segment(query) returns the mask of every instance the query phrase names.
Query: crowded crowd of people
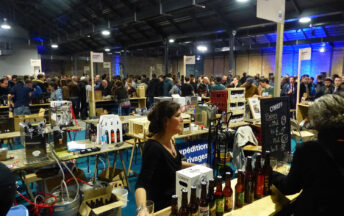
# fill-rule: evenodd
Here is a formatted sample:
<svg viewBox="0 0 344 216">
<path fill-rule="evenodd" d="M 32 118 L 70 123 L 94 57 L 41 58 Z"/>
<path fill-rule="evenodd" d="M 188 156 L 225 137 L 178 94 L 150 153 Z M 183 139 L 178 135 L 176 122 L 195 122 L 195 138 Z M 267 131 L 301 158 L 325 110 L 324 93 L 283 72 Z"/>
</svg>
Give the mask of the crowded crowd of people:
<svg viewBox="0 0 344 216">
<path fill-rule="evenodd" d="M 200 76 L 196 77 L 194 75 L 178 77 L 169 73 L 166 76 L 153 74 L 151 80 L 145 75 L 138 76 L 130 75 L 122 80 L 120 76 L 116 76 L 110 81 L 108 75 L 96 75 L 94 79 L 94 89 L 102 92 L 103 97 L 113 97 L 115 102 L 115 106 L 120 107 L 123 115 L 129 115 L 131 106 L 129 98 L 136 96 L 136 87 L 141 86 L 145 87 L 147 102 L 147 108 L 151 108 L 154 102 L 154 97 L 169 96 L 176 94 L 183 96 L 200 96 L 209 97 L 212 91 L 224 90 L 227 88 L 245 88 L 245 98 L 253 97 L 264 98 L 272 97 L 274 93 L 274 78 L 271 73 L 269 77 L 253 76 L 249 76 L 245 73 L 241 76 L 226 75 L 215 77 Z M 0 79 L 0 102 L 3 106 L 9 104 L 13 109 L 14 115 L 30 114 L 29 103 L 44 103 L 49 101 L 62 100 L 71 100 L 76 118 L 86 119 L 88 114 L 88 95 L 92 87 L 90 78 L 86 76 L 79 77 L 75 76 L 47 77 L 40 73 L 36 78 L 28 76 L 21 77 L 14 75 L 12 76 L 8 75 Z M 315 82 L 314 78 L 304 74 L 300 79 L 287 75 L 281 79 L 281 96 L 290 96 L 291 109 L 295 108 L 297 101 L 297 81 L 300 80 L 300 95 L 299 99 L 313 100 L 323 95 L 337 93 L 344 90 L 344 76 L 333 75 L 332 77 L 324 77 L 324 75 L 318 75 Z M 114 109 L 116 113 L 118 109 Z"/>
</svg>

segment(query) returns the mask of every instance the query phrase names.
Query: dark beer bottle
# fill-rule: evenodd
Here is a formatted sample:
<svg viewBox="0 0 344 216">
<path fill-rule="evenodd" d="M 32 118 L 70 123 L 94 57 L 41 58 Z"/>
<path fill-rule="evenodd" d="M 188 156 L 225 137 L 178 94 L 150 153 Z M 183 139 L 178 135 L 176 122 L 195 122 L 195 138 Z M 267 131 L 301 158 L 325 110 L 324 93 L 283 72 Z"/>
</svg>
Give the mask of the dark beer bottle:
<svg viewBox="0 0 344 216">
<path fill-rule="evenodd" d="M 272 168 L 270 162 L 270 151 L 266 151 L 265 153 L 265 157 L 263 169 L 264 181 L 264 190 L 263 194 L 266 195 L 270 195 L 271 193 L 270 189 L 271 183 Z"/>
<path fill-rule="evenodd" d="M 209 205 L 209 215 L 212 216 L 216 216 L 216 205 L 214 191 L 215 184 L 214 183 L 214 179 L 210 179 L 209 181 L 208 192 L 207 200 Z"/>
<path fill-rule="evenodd" d="M 222 216 L 224 213 L 224 198 L 222 188 L 222 176 L 217 176 L 217 184 L 215 196 L 216 200 L 216 216 Z"/>
<path fill-rule="evenodd" d="M 261 165 L 261 155 L 259 152 L 256 157 L 255 168 L 254 167 L 255 185 L 255 199 L 259 199 L 263 196 L 264 186 L 264 176 L 263 171 Z"/>
<path fill-rule="evenodd" d="M 114 130 L 111 130 L 111 143 L 115 143 L 115 139 Z"/>
<path fill-rule="evenodd" d="M 231 174 L 230 172 L 226 172 L 226 175 L 225 180 L 226 178 L 225 186 L 223 191 L 225 203 L 225 213 L 231 211 L 233 207 L 233 191 L 231 187 L 231 183 L 230 174 Z"/>
<path fill-rule="evenodd" d="M 182 201 L 181 206 L 179 210 L 179 216 L 189 216 L 188 205 L 188 191 L 185 189 L 183 189 L 182 192 Z"/>
<path fill-rule="evenodd" d="M 244 204 L 244 195 L 245 197 L 244 190 L 244 174 L 242 170 L 238 170 L 238 176 L 237 183 L 235 187 L 235 204 L 236 208 L 241 208 Z"/>
<path fill-rule="evenodd" d="M 248 203 L 252 203 L 254 199 L 254 190 L 253 186 L 254 182 L 253 176 L 252 165 L 252 158 L 253 157 L 249 156 L 247 157 L 247 161 L 245 173 L 245 202 Z"/>
<path fill-rule="evenodd" d="M 201 195 L 199 207 L 199 215 L 202 216 L 208 216 L 209 214 L 209 206 L 208 201 L 206 196 L 207 196 L 206 188 L 207 184 L 207 183 L 203 181 L 202 183 L 201 181 Z"/>
<path fill-rule="evenodd" d="M 189 210 L 190 216 L 197 216 L 199 215 L 198 208 L 198 203 L 196 193 L 197 187 L 195 186 L 191 186 L 191 194 L 189 206 Z"/>
<path fill-rule="evenodd" d="M 171 207 L 171 211 L 170 216 L 178 216 L 178 196 L 176 195 L 172 195 Z"/>
</svg>

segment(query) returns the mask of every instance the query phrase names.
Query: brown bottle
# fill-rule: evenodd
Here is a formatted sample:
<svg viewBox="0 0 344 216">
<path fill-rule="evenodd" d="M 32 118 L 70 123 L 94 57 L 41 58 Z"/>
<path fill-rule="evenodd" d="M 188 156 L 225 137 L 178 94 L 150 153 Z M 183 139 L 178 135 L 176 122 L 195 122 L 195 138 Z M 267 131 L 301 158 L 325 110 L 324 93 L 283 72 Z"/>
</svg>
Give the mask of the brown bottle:
<svg viewBox="0 0 344 216">
<path fill-rule="evenodd" d="M 216 216 L 222 216 L 224 213 L 224 198 L 222 188 L 222 176 L 217 176 L 217 184 L 215 196 L 216 200 Z"/>
<path fill-rule="evenodd" d="M 245 200 L 244 199 L 245 194 L 244 191 L 244 174 L 242 170 L 238 170 L 238 176 L 237 183 L 235 187 L 235 204 L 236 208 L 241 208 L 244 204 Z"/>
<path fill-rule="evenodd" d="M 216 216 L 216 205 L 214 191 L 215 184 L 214 183 L 214 179 L 210 179 L 209 182 L 208 192 L 207 199 L 209 206 L 209 215 L 212 216 Z"/>
<path fill-rule="evenodd" d="M 191 186 L 191 194 L 189 206 L 188 205 L 190 216 L 198 216 L 199 214 L 198 207 L 198 203 L 197 199 L 196 194 L 197 187 L 195 186 Z"/>
<path fill-rule="evenodd" d="M 231 187 L 231 183 L 230 174 L 231 174 L 230 172 L 226 172 L 226 175 L 225 180 L 226 178 L 225 186 L 223 190 L 223 192 L 225 203 L 225 213 L 231 211 L 233 207 L 233 191 Z"/>
<path fill-rule="evenodd" d="M 207 193 L 206 191 L 207 183 L 203 181 L 202 183 L 201 181 L 201 195 L 199 207 L 199 215 L 202 216 L 208 216 L 209 214 L 209 206 L 207 198 Z"/>
<path fill-rule="evenodd" d="M 115 139 L 114 130 L 111 130 L 111 143 L 115 143 Z"/>
<path fill-rule="evenodd" d="M 187 194 L 188 196 L 188 191 L 185 189 L 183 189 L 182 192 L 182 202 L 181 206 L 179 210 L 179 216 L 189 216 L 188 205 L 188 199 Z"/>
<path fill-rule="evenodd" d="M 252 203 L 254 200 L 254 189 L 253 185 L 254 183 L 252 167 L 252 157 L 250 156 L 247 157 L 247 162 L 245 172 L 245 203 Z"/>
<path fill-rule="evenodd" d="M 270 151 L 266 151 L 265 153 L 265 157 L 263 169 L 264 181 L 264 190 L 263 194 L 266 195 L 270 195 L 271 193 L 270 189 L 271 183 L 272 168 L 270 162 Z"/>
<path fill-rule="evenodd" d="M 172 195 L 171 207 L 171 211 L 170 216 L 178 216 L 178 196 L 176 195 Z"/>
<path fill-rule="evenodd" d="M 261 165 L 261 155 L 259 152 L 256 157 L 254 172 L 255 180 L 255 199 L 259 199 L 263 196 L 264 186 L 264 176 L 263 171 Z"/>
</svg>

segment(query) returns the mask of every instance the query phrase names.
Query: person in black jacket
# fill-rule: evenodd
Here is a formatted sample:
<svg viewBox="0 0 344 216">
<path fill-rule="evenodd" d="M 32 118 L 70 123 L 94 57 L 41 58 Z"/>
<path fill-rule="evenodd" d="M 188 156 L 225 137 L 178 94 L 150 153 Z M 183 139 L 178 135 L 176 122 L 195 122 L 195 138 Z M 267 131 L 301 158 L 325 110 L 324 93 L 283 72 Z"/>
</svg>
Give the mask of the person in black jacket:
<svg viewBox="0 0 344 216">
<path fill-rule="evenodd" d="M 122 82 L 123 81 L 118 80 L 115 82 L 114 97 L 116 103 L 115 110 L 116 108 L 119 110 L 117 114 L 120 115 L 128 116 L 130 114 L 130 110 L 131 106 L 128 92 L 124 86 Z"/>
<path fill-rule="evenodd" d="M 156 75 L 157 74 L 152 74 L 152 80 L 150 80 L 147 89 L 147 109 L 149 109 L 153 106 L 154 102 L 154 97 L 158 97 L 160 94 L 159 84 L 160 82 Z"/>
<path fill-rule="evenodd" d="M 185 82 L 181 87 L 181 96 L 185 97 L 186 96 L 193 96 L 194 94 L 194 90 L 191 84 L 190 83 L 190 79 L 187 75 L 185 78 Z"/>
<path fill-rule="evenodd" d="M 16 190 L 16 179 L 15 175 L 11 172 L 7 166 L 0 162 L 0 174 L 1 172 L 0 179 L 0 195 L 1 193 L 0 200 L 0 214 L 1 216 L 5 216 L 13 204 L 14 200 L 15 200 Z"/>
<path fill-rule="evenodd" d="M 80 115 L 82 120 L 86 120 L 87 114 L 87 100 L 86 85 L 88 84 L 87 77 L 81 77 L 79 84 L 80 92 L 80 105 L 81 103 L 80 111 Z"/>
<path fill-rule="evenodd" d="M 344 189 L 344 158 L 342 155 L 344 151 L 344 93 L 325 95 L 316 100 L 309 108 L 309 117 L 312 127 L 318 131 L 318 140 L 304 143 L 297 145 L 292 161 L 290 170 L 287 176 L 281 174 L 273 171 L 272 182 L 283 194 L 288 195 L 302 191 L 293 204 L 288 207 L 288 215 L 292 214 L 296 215 L 341 215 L 342 209 Z"/>
<path fill-rule="evenodd" d="M 148 120 L 150 121 L 149 130 L 149 135 L 150 139 L 146 142 L 143 151 L 142 166 L 136 186 L 135 197 L 138 208 L 139 215 L 144 215 L 146 200 L 153 200 L 155 207 L 155 211 L 158 211 L 169 206 L 170 204 L 171 196 L 176 193 L 175 188 L 176 171 L 192 166 L 192 164 L 182 161 L 182 156 L 176 148 L 172 140 L 172 136 L 182 131 L 181 124 L 182 121 L 180 105 L 177 103 L 170 101 L 164 101 L 155 105 L 153 109 L 148 116 Z"/>
</svg>

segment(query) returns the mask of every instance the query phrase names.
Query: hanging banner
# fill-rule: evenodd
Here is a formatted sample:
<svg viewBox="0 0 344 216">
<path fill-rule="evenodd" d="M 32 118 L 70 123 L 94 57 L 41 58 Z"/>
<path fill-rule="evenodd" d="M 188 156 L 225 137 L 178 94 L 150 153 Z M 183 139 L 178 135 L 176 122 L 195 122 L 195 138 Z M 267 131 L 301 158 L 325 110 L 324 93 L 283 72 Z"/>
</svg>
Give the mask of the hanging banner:
<svg viewBox="0 0 344 216">
<path fill-rule="evenodd" d="M 260 18 L 278 23 L 283 23 L 285 18 L 285 0 L 257 0 L 257 17 Z"/>
<path fill-rule="evenodd" d="M 33 67 L 41 67 L 41 59 L 30 59 L 31 65 Z"/>
<path fill-rule="evenodd" d="M 195 56 L 184 56 L 184 60 L 185 64 L 195 64 Z"/>
<path fill-rule="evenodd" d="M 102 63 L 104 61 L 103 58 L 103 53 L 97 53 L 93 52 L 92 54 L 93 62 L 100 63 Z"/>
<path fill-rule="evenodd" d="M 300 48 L 299 53 L 301 60 L 311 60 L 311 52 L 312 52 L 311 48 L 303 48 L 305 49 L 301 49 Z"/>
<path fill-rule="evenodd" d="M 103 62 L 103 68 L 106 68 L 111 69 L 111 62 Z"/>
</svg>

